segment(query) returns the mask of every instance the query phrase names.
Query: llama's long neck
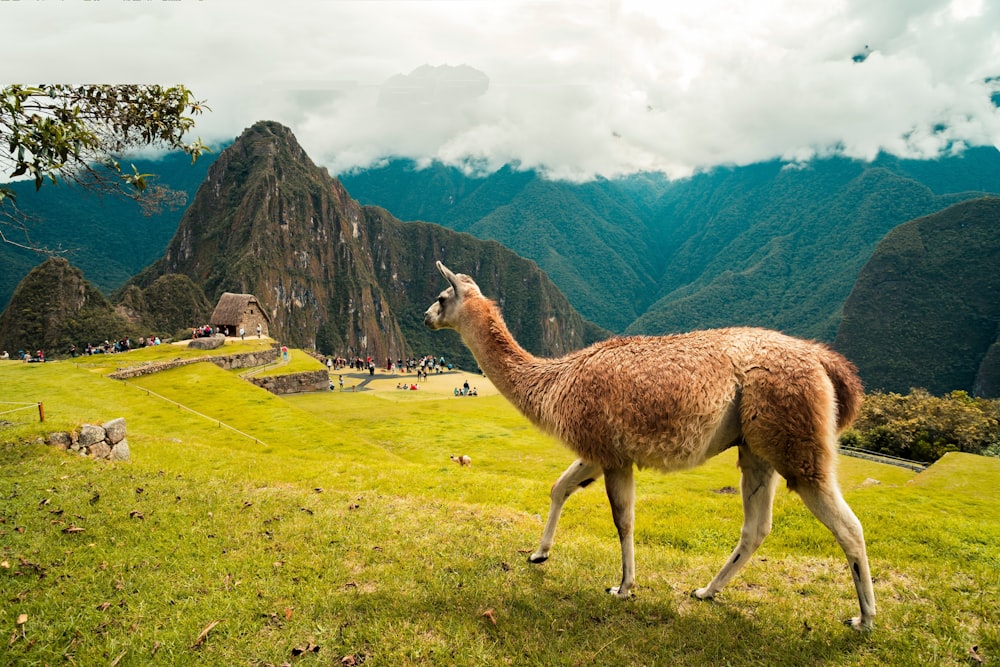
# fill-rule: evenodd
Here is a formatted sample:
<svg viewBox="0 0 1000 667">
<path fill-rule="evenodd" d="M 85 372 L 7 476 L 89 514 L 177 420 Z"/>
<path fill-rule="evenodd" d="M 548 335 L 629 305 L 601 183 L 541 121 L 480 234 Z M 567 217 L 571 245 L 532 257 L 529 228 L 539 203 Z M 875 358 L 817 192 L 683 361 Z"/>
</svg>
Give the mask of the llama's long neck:
<svg viewBox="0 0 1000 667">
<path fill-rule="evenodd" d="M 521 347 L 510 333 L 494 303 L 486 299 L 466 303 L 461 332 L 464 343 L 469 347 L 481 368 L 502 395 L 532 418 L 537 412 L 525 390 L 525 374 L 532 368 L 547 361 L 535 357 Z"/>
</svg>

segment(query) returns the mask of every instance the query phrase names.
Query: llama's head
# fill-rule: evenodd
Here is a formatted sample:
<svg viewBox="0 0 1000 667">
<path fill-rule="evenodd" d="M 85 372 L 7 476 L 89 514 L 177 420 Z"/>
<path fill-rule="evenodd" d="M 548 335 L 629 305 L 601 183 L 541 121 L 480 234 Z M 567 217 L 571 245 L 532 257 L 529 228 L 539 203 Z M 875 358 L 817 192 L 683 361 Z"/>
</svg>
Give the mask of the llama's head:
<svg viewBox="0 0 1000 667">
<path fill-rule="evenodd" d="M 454 274 L 439 261 L 435 264 L 451 286 L 439 294 L 437 299 L 425 313 L 424 320 L 425 326 L 433 330 L 445 328 L 457 329 L 462 305 L 471 298 L 482 297 L 478 286 L 469 276 L 461 274 Z"/>
</svg>

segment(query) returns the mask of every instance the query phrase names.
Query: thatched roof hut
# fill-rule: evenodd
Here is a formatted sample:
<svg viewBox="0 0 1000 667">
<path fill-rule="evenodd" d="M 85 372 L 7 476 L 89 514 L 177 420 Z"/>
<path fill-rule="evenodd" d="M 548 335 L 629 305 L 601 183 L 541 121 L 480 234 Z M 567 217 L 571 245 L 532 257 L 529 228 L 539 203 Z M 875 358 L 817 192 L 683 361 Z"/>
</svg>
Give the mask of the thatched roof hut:
<svg viewBox="0 0 1000 667">
<path fill-rule="evenodd" d="M 239 294 L 226 292 L 222 294 L 216 307 L 211 317 L 211 325 L 217 331 L 225 331 L 227 327 L 231 336 L 240 335 L 241 328 L 245 331 L 245 335 L 255 335 L 268 336 L 270 319 L 266 311 L 255 296 L 251 294 Z"/>
</svg>

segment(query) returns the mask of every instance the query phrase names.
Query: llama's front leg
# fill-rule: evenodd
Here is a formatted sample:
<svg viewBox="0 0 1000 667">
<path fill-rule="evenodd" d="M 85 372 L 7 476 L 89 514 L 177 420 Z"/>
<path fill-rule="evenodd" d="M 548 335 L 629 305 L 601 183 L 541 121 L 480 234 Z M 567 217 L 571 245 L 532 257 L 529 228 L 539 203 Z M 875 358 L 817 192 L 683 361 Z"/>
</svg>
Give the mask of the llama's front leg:
<svg viewBox="0 0 1000 667">
<path fill-rule="evenodd" d="M 777 476 L 770 464 L 750 452 L 745 446 L 741 446 L 739 453 L 739 464 L 742 471 L 741 482 L 741 490 L 744 513 L 744 520 L 739 543 L 717 575 L 706 587 L 695 590 L 692 595 L 701 599 L 710 599 L 728 583 L 742 567 L 746 565 L 752 555 L 770 532 L 772 523 L 772 505 L 776 488 Z"/>
<path fill-rule="evenodd" d="M 635 492 L 633 467 L 629 465 L 623 468 L 604 470 L 606 491 L 609 499 L 613 518 L 620 540 L 622 556 L 622 578 L 619 586 L 609 588 L 608 592 L 620 598 L 629 597 L 635 578 L 634 549 L 634 520 Z"/>
<path fill-rule="evenodd" d="M 579 459 L 571 464 L 552 487 L 550 493 L 551 503 L 549 512 L 539 548 L 528 558 L 529 562 L 536 563 L 542 563 L 548 559 L 550 550 L 553 544 L 556 527 L 565 501 L 577 490 L 585 487 L 603 475 L 603 471 L 601 467 Z"/>
</svg>

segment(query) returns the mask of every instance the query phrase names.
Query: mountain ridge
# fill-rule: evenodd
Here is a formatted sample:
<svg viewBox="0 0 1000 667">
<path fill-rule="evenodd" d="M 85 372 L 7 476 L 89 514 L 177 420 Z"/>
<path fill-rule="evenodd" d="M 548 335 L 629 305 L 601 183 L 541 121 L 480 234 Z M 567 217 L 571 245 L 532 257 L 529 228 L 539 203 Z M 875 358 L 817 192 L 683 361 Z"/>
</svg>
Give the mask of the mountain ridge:
<svg viewBox="0 0 1000 667">
<path fill-rule="evenodd" d="M 421 340 L 424 335 L 411 313 L 400 315 L 399 307 L 435 295 L 434 275 L 417 277 L 406 265 L 406 252 L 387 252 L 377 261 L 358 260 L 351 245 L 330 241 L 359 234 L 377 255 L 379 233 L 399 244 L 417 244 L 422 261 L 449 248 L 463 248 L 463 263 L 476 268 L 486 262 L 526 262 L 527 271 L 543 270 L 587 320 L 622 334 L 654 334 L 736 324 L 765 326 L 835 344 L 844 304 L 879 241 L 899 225 L 989 193 L 1000 193 L 1000 150 L 983 147 L 931 162 L 880 156 L 869 164 L 836 157 L 793 166 L 776 161 L 740 167 L 723 167 L 673 183 L 656 174 L 578 184 L 544 180 L 534 173 L 507 166 L 493 173 L 471 174 L 437 163 L 419 166 L 404 160 L 334 179 L 349 195 L 326 194 L 328 176 L 312 172 L 302 190 L 285 198 L 270 193 L 282 179 L 276 176 L 253 187 L 257 200 L 238 214 L 247 225 L 238 240 L 220 223 L 209 240 L 227 263 L 203 276 L 194 265 L 184 269 L 194 282 L 205 285 L 211 300 L 223 282 L 243 292 L 243 278 L 287 266 L 286 281 L 267 283 L 288 310 L 289 323 L 305 332 L 301 342 L 325 348 L 357 346 L 363 338 Z M 282 246 L 285 232 L 250 231 L 263 210 L 274 220 L 322 210 L 335 199 L 351 210 L 348 224 L 317 212 L 322 228 L 309 231 L 309 213 L 299 234 L 326 233 L 290 254 L 268 254 Z M 424 223 L 503 244 L 526 259 L 504 259 L 496 252 L 440 236 L 433 244 L 424 237 Z M 329 278 L 322 270 L 332 271 L 343 291 L 316 301 Z M 576 344 L 603 334 L 582 321 L 563 333 L 585 331 Z M 521 290 L 520 282 L 496 279 L 494 295 Z M 232 165 L 235 180 L 251 177 L 243 158 Z M 400 297 L 391 286 L 394 275 L 409 275 Z M 252 243 L 257 238 L 257 250 L 235 254 L 224 248 Z M 343 249 L 341 255 L 313 251 L 325 243 Z M 166 246 L 176 260 L 185 245 L 180 241 Z M 400 230 L 385 220 L 409 219 Z M 141 284 L 167 273 L 161 266 Z M 444 257 L 456 272 L 465 270 L 460 263 Z M 185 234 L 194 239 L 198 226 L 187 225 Z M 535 332 L 539 345 L 551 333 Z M 243 196 L 230 186 L 235 205 Z"/>
<path fill-rule="evenodd" d="M 546 181 L 531 172 L 518 172 L 509 167 L 488 175 L 465 175 L 458 169 L 437 163 L 421 168 L 406 160 L 392 161 L 381 167 L 339 177 L 361 203 L 379 203 L 403 220 L 423 220 L 498 240 L 543 268 L 587 318 L 608 329 L 629 334 L 656 334 L 737 323 L 774 327 L 792 334 L 833 341 L 842 304 L 877 241 L 895 225 L 965 200 L 1000 191 L 1000 151 L 992 148 L 969 149 L 962 155 L 931 162 L 904 160 L 884 155 L 868 164 L 844 158 L 829 158 L 795 166 L 778 161 L 715 169 L 673 183 L 655 174 L 580 184 Z M 790 285 L 775 288 L 777 278 L 786 279 Z M 614 299 L 608 299 L 608 286 L 615 285 Z"/>
</svg>

